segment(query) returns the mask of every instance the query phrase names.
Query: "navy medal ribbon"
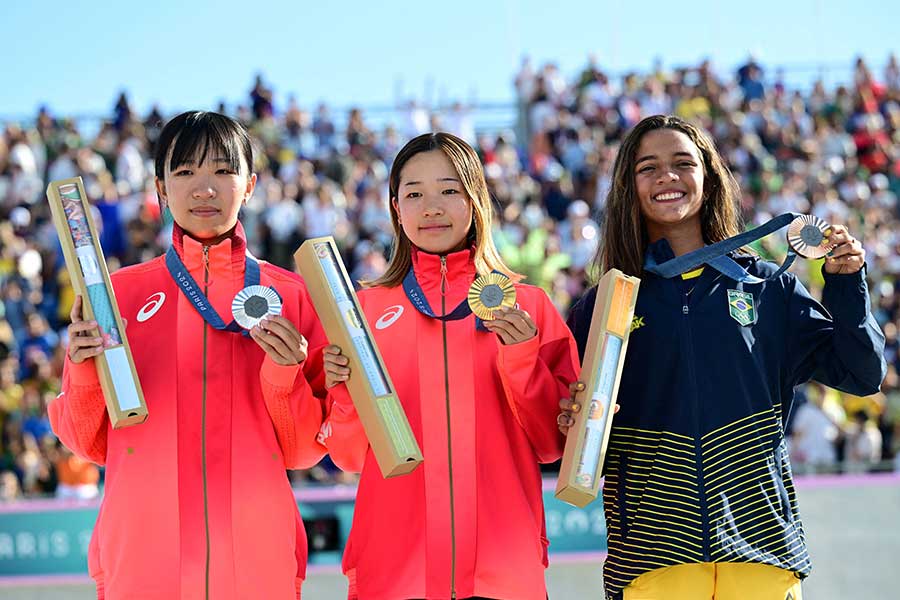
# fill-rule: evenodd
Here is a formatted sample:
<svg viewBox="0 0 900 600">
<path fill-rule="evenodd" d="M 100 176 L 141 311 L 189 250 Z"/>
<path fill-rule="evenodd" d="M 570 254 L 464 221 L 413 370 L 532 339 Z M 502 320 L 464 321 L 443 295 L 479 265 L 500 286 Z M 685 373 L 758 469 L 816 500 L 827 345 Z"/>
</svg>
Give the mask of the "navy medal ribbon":
<svg viewBox="0 0 900 600">
<path fill-rule="evenodd" d="M 166 253 L 166 264 L 170 274 L 180 290 L 209 325 L 218 330 L 233 332 L 240 332 L 245 336 L 249 335 L 249 331 L 245 330 L 234 320 L 226 324 L 209 301 L 194 278 L 193 278 L 173 247 L 169 247 Z M 259 262 L 247 251 L 245 259 L 244 287 L 259 285 L 260 277 L 260 271 Z"/>
<path fill-rule="evenodd" d="M 727 254 L 789 225 L 801 215 L 797 213 L 784 213 L 753 229 L 658 264 L 651 251 L 645 256 L 644 270 L 667 279 L 676 277 L 705 265 L 738 282 L 753 284 L 775 279 L 790 267 L 798 255 L 790 245 L 785 261 L 774 274 L 764 279 L 752 275 Z"/>
<path fill-rule="evenodd" d="M 460 320 L 465 318 L 472 314 L 467 298 L 463 299 L 450 313 L 443 315 L 436 315 L 432 309 L 414 273 L 414 269 L 411 266 L 402 283 L 405 294 L 412 305 L 421 313 L 429 317 L 443 322 L 450 321 Z M 487 331 L 481 319 L 476 316 L 476 329 L 482 331 Z"/>
</svg>

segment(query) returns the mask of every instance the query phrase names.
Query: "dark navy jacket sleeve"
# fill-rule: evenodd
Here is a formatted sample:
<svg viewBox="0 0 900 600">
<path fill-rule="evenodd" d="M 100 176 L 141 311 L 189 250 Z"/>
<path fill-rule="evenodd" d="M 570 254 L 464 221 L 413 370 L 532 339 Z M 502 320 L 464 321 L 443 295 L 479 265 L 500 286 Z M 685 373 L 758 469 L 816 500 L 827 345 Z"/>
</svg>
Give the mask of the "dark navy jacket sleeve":
<svg viewBox="0 0 900 600">
<path fill-rule="evenodd" d="M 823 306 L 813 299 L 801 283 L 791 275 L 786 285 L 789 296 L 788 367 L 792 384 L 798 384 L 813 379 L 826 385 L 854 395 L 864 396 L 877 393 L 886 374 L 886 363 L 884 359 L 885 338 L 870 311 L 870 299 L 863 269 L 855 274 L 840 275 L 824 273 Z"/>
<path fill-rule="evenodd" d="M 593 286 L 577 302 L 571 309 L 567 320 L 567 324 L 575 339 L 579 356 L 579 363 L 583 360 L 586 348 L 586 345 L 591 323 L 596 297 L 597 287 Z"/>
</svg>

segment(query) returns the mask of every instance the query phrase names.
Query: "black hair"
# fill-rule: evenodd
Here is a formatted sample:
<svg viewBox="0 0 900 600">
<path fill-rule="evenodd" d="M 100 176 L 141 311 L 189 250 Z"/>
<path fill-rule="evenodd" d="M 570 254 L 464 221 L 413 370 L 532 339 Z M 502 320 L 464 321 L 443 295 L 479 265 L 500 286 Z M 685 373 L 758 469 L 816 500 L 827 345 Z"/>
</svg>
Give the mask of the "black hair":
<svg viewBox="0 0 900 600">
<path fill-rule="evenodd" d="M 189 111 L 180 114 L 168 121 L 162 130 L 157 141 L 155 157 L 155 174 L 160 179 L 164 179 L 166 158 L 171 150 L 169 169 L 173 170 L 183 164 L 195 161 L 201 166 L 211 150 L 227 161 L 231 169 L 238 173 L 242 172 L 242 156 L 250 172 L 253 168 L 253 153 L 251 139 L 245 127 L 233 119 L 219 113 L 200 111 Z"/>
</svg>

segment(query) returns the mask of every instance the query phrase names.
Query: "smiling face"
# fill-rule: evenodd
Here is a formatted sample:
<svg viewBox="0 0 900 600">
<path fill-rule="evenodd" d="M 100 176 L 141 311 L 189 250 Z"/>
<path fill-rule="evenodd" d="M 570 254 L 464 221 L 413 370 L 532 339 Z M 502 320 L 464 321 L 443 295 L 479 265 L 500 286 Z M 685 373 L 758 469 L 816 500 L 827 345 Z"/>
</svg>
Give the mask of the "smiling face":
<svg viewBox="0 0 900 600">
<path fill-rule="evenodd" d="M 410 158 L 402 168 L 397 195 L 392 201 L 405 234 L 415 246 L 429 253 L 444 254 L 465 248 L 472 223 L 473 210 L 471 201 L 452 163 L 440 149 L 419 153 Z"/>
<path fill-rule="evenodd" d="M 649 131 L 642 136 L 637 152 L 634 170 L 635 186 L 643 219 L 651 241 L 665 236 L 665 233 L 674 227 L 693 226 L 700 230 L 700 210 L 703 202 L 704 170 L 699 150 L 687 135 L 674 129 L 662 128 Z"/>
</svg>

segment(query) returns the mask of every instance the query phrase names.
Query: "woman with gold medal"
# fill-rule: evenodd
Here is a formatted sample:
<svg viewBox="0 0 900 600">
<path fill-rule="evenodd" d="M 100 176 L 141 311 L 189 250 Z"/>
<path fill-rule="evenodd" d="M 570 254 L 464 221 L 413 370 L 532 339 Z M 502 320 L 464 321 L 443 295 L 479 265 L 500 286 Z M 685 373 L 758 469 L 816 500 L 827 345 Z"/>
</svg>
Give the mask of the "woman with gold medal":
<svg viewBox="0 0 900 600">
<path fill-rule="evenodd" d="M 543 600 L 546 596 L 544 573 L 548 557 L 539 464 L 559 459 L 565 442 L 556 425 L 559 397 L 578 374 L 575 341 L 544 291 L 518 282 L 519 277 L 503 264 L 492 242 L 490 199 L 479 159 L 471 147 L 451 134 L 433 133 L 414 138 L 397 155 L 390 177 L 391 216 L 396 238 L 388 271 L 359 292 L 359 299 L 425 460 L 412 474 L 383 479 L 344 383 L 352 374 L 338 346 L 326 347 L 325 366 L 329 408 L 321 437 L 336 464 L 346 470 L 362 472 L 353 524 L 342 564 L 350 585 L 350 599 L 477 598 Z"/>
</svg>

